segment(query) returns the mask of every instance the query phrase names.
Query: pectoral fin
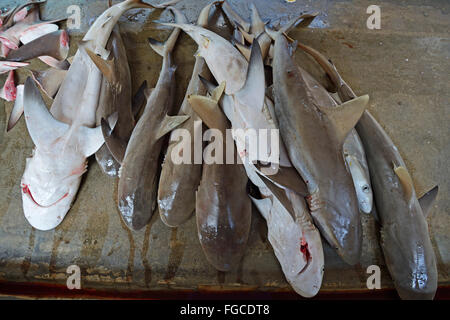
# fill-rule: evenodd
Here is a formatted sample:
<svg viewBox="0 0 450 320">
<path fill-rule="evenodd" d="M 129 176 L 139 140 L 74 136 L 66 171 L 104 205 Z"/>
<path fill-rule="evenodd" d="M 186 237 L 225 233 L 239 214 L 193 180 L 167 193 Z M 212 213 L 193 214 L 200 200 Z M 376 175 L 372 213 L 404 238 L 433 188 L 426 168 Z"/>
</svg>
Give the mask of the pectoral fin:
<svg viewBox="0 0 450 320">
<path fill-rule="evenodd" d="M 15 102 L 8 121 L 7 132 L 9 132 L 16 124 L 22 115 L 24 111 L 23 97 L 24 93 L 24 85 L 18 85 L 17 88 L 17 93 Z"/>
<path fill-rule="evenodd" d="M 369 95 L 364 95 L 351 100 L 344 103 L 336 107 L 332 107 L 320 108 L 320 110 L 326 114 L 335 127 L 337 140 L 341 144 L 343 144 L 349 132 L 353 129 L 367 107 L 369 99 Z"/>
<path fill-rule="evenodd" d="M 31 77 L 28 77 L 25 83 L 24 90 L 24 100 L 23 98 L 25 119 L 29 133 L 34 143 L 37 147 L 42 146 L 47 146 L 60 137 L 69 129 L 68 125 L 53 118 L 46 106 L 39 91 Z"/>
<path fill-rule="evenodd" d="M 235 94 L 235 98 L 245 105 L 254 107 L 256 112 L 262 110 L 264 104 L 265 88 L 265 80 L 264 65 L 261 50 L 259 44 L 257 40 L 255 40 L 252 45 L 246 82 L 241 90 Z"/>
<path fill-rule="evenodd" d="M 113 83 L 117 82 L 115 71 L 115 60 L 114 58 L 110 60 L 106 60 L 94 53 L 90 50 L 89 49 L 85 49 L 86 52 L 93 62 L 98 68 L 99 69 L 110 84 L 115 84 Z"/>
<path fill-rule="evenodd" d="M 67 73 L 67 70 L 63 70 L 52 68 L 44 71 L 30 71 L 32 75 L 33 79 L 38 84 L 41 89 L 49 98 L 53 98 L 55 96 L 59 89 Z"/>
<path fill-rule="evenodd" d="M 156 139 L 158 139 L 162 137 L 189 119 L 189 116 L 184 115 L 170 116 L 166 115 L 161 125 L 157 134 Z"/>
<path fill-rule="evenodd" d="M 93 154 L 98 151 L 105 141 L 103 135 L 101 126 L 94 128 L 90 128 L 83 126 L 78 129 L 78 140 L 82 150 L 83 155 L 87 157 L 91 156 Z"/>
<path fill-rule="evenodd" d="M 411 199 L 413 192 L 414 188 L 412 179 L 409 173 L 405 167 L 401 166 L 396 167 L 395 165 L 394 170 L 394 171 L 397 176 L 404 191 L 407 199 Z"/>
<path fill-rule="evenodd" d="M 264 176 L 269 180 L 280 186 L 291 190 L 305 197 L 309 194 L 307 187 L 301 177 L 298 173 L 295 168 L 291 167 L 279 167 L 277 173 L 269 176 Z M 259 164 L 255 164 L 255 166 L 258 170 L 260 174 L 261 172 Z"/>
<path fill-rule="evenodd" d="M 430 210 L 434 203 L 437 196 L 439 187 L 437 186 L 436 186 L 426 193 L 421 197 L 418 200 L 423 212 L 424 216 L 427 217 L 430 211 Z"/>
<path fill-rule="evenodd" d="M 121 164 L 123 160 L 126 150 L 127 144 L 115 136 L 113 130 L 107 120 L 103 118 L 101 120 L 101 128 L 104 140 L 108 148 L 113 156 L 115 160 Z"/>
<path fill-rule="evenodd" d="M 286 194 L 285 190 L 284 190 L 276 185 L 266 177 L 258 172 L 257 173 L 261 178 L 267 187 L 283 206 L 290 214 L 295 222 L 296 219 L 295 214 L 295 212 L 289 199 Z"/>
</svg>

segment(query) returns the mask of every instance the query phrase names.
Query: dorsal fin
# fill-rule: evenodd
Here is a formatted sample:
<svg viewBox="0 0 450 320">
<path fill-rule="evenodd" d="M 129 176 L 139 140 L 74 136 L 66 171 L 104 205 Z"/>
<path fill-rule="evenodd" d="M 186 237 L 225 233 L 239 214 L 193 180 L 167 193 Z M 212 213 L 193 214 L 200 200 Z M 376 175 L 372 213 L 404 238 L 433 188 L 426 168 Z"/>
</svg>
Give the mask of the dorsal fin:
<svg viewBox="0 0 450 320">
<path fill-rule="evenodd" d="M 36 147 L 47 146 L 63 135 L 69 129 L 69 125 L 68 125 L 53 118 L 46 106 L 39 91 L 31 77 L 28 77 L 25 83 L 24 90 L 24 96 L 23 100 L 25 119 L 29 133 Z"/>
<path fill-rule="evenodd" d="M 397 176 L 404 191 L 407 199 L 411 199 L 412 195 L 413 197 L 413 192 L 414 188 L 412 179 L 409 173 L 405 167 L 401 166 L 394 166 L 394 171 Z"/>
<path fill-rule="evenodd" d="M 262 110 L 264 104 L 265 90 L 265 78 L 264 65 L 261 50 L 259 44 L 257 40 L 255 40 L 252 45 L 246 81 L 243 87 L 234 95 L 236 99 L 245 105 L 253 107 L 255 111 Z"/>
<path fill-rule="evenodd" d="M 342 145 L 349 132 L 353 129 L 367 107 L 369 99 L 369 95 L 364 95 L 346 102 L 336 107 L 330 107 L 320 108 L 321 111 L 326 114 L 328 118 L 333 124 L 335 128 L 337 141 Z"/>
<path fill-rule="evenodd" d="M 434 203 L 437 196 L 439 187 L 437 185 L 418 199 L 420 205 L 425 218 L 426 217 L 427 217 L 430 211 L 430 210 Z"/>
<path fill-rule="evenodd" d="M 117 82 L 115 70 L 115 59 L 113 58 L 109 60 L 106 60 L 94 53 L 90 50 L 86 48 L 85 50 L 86 52 L 93 62 L 98 68 L 99 69 L 110 84 L 115 84 L 113 83 Z"/>
<path fill-rule="evenodd" d="M 157 134 L 156 139 L 160 138 L 174 129 L 190 118 L 190 116 L 184 115 L 170 116 L 166 115 L 161 124 Z"/>
<path fill-rule="evenodd" d="M 209 128 L 219 129 L 224 133 L 228 126 L 228 122 L 225 116 L 218 106 L 218 102 L 220 98 L 219 93 L 224 91 L 224 83 L 223 83 L 213 91 L 211 98 L 197 95 L 192 95 L 188 97 L 188 101 L 192 108 Z"/>
</svg>

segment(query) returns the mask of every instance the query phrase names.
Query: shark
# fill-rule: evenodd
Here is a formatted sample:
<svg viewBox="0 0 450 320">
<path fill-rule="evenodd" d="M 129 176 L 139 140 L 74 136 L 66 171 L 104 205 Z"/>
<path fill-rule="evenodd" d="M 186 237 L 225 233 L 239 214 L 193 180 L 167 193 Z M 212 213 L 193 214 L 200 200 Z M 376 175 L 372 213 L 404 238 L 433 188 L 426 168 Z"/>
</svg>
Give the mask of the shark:
<svg viewBox="0 0 450 320">
<path fill-rule="evenodd" d="M 155 8 L 151 5 L 137 0 L 127 0 L 112 6 L 97 18 L 84 37 L 83 42 L 79 47 L 49 111 L 45 105 L 34 81 L 30 76 L 24 84 L 23 103 L 24 113 L 28 131 L 35 145 L 31 158 L 27 159 L 25 170 L 21 180 L 21 189 L 24 214 L 29 223 L 35 228 L 41 230 L 50 230 L 56 228 L 63 220 L 76 196 L 82 176 L 87 170 L 87 158 L 98 150 L 104 142 L 101 126 L 94 128 L 102 79 L 102 74 L 86 52 L 90 51 L 100 54 L 105 58 L 109 55 L 106 45 L 113 29 L 121 15 L 132 8 Z M 30 13 L 22 22 L 32 15 Z"/>
</svg>

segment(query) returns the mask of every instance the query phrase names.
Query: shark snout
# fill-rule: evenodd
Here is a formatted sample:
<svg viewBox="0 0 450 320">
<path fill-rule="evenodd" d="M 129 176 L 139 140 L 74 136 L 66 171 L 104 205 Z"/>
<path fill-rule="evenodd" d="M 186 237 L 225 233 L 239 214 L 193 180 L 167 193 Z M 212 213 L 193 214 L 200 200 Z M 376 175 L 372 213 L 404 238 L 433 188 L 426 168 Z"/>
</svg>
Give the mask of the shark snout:
<svg viewBox="0 0 450 320">
<path fill-rule="evenodd" d="M 358 215 L 355 214 L 355 219 L 349 219 L 348 216 L 343 214 L 336 210 L 331 206 L 327 204 L 316 211 L 311 212 L 315 223 L 328 243 L 334 248 L 335 248 L 340 257 L 347 263 L 351 265 L 357 264 L 360 258 L 362 237 L 361 232 L 361 223 Z"/>
</svg>

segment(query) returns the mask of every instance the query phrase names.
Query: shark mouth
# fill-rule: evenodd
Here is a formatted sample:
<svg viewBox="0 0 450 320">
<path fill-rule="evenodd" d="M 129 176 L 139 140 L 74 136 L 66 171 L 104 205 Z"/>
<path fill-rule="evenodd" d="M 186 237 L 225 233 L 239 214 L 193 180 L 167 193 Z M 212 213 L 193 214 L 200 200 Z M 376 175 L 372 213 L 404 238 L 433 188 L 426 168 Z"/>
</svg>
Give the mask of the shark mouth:
<svg viewBox="0 0 450 320">
<path fill-rule="evenodd" d="M 62 200 L 67 197 L 69 193 L 68 192 L 66 193 L 59 199 L 53 203 L 47 206 L 40 205 L 34 198 L 27 184 L 22 184 L 21 189 L 22 187 L 22 192 L 28 196 L 33 203 L 35 203 L 38 207 L 43 208 L 47 208 L 51 207 L 55 205 Z"/>
</svg>

